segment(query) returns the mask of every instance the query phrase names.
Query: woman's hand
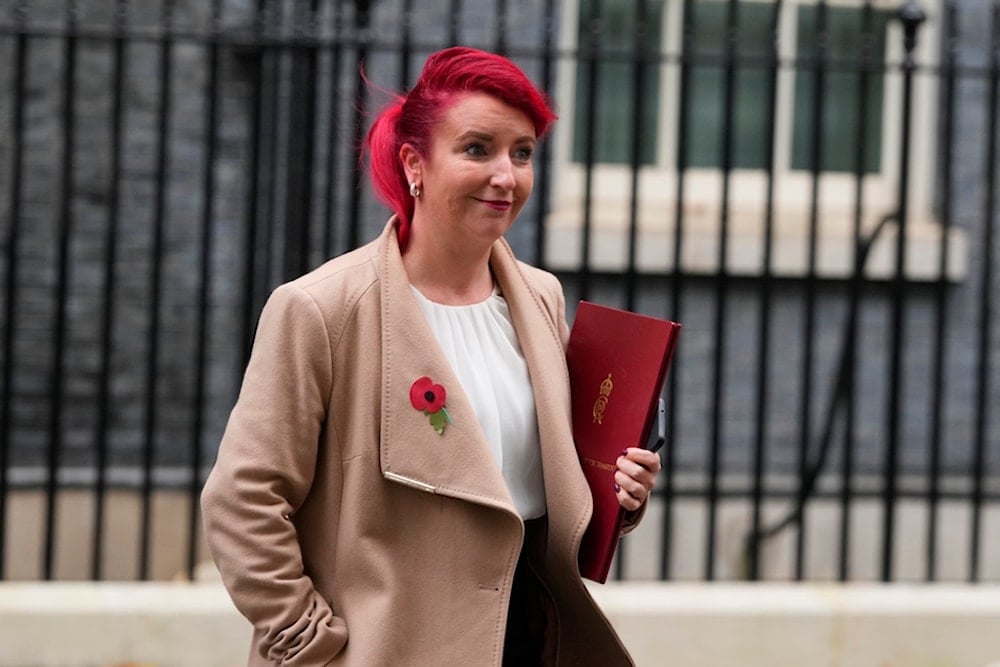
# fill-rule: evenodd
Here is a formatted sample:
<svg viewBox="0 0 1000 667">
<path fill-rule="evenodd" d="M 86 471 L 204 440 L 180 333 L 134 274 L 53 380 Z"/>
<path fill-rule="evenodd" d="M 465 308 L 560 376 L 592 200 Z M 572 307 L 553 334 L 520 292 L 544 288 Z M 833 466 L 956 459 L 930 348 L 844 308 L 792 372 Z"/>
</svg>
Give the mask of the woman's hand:
<svg viewBox="0 0 1000 667">
<path fill-rule="evenodd" d="M 657 453 L 637 447 L 631 447 L 624 450 L 616 462 L 617 470 L 614 475 L 615 483 L 615 488 L 620 505 L 627 510 L 632 511 L 637 510 L 646 500 L 655 483 L 655 479 L 661 468 L 660 460 Z"/>
</svg>

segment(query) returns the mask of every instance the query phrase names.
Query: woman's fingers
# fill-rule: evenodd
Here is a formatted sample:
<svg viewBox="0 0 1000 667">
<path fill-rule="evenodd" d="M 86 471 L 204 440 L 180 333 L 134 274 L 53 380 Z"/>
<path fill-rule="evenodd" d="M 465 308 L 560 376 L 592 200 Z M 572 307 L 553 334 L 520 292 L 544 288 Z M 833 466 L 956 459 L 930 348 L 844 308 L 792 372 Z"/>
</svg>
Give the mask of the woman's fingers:
<svg viewBox="0 0 1000 667">
<path fill-rule="evenodd" d="M 620 504 L 626 509 L 630 511 L 638 509 L 647 498 L 655 483 L 655 479 L 660 470 L 660 462 L 658 454 L 640 448 L 632 447 L 624 450 L 617 460 L 617 470 L 614 476 L 617 496 Z"/>
</svg>

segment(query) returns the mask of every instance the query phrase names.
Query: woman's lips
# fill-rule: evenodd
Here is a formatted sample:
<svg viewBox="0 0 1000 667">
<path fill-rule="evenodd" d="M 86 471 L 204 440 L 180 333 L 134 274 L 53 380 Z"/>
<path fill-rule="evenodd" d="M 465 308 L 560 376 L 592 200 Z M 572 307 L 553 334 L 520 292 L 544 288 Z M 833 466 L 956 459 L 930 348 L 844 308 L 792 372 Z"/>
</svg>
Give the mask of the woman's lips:
<svg viewBox="0 0 1000 667">
<path fill-rule="evenodd" d="M 482 203 L 491 208 L 498 211 L 506 211 L 512 206 L 512 202 L 507 201 L 503 200 L 480 200 Z"/>
</svg>

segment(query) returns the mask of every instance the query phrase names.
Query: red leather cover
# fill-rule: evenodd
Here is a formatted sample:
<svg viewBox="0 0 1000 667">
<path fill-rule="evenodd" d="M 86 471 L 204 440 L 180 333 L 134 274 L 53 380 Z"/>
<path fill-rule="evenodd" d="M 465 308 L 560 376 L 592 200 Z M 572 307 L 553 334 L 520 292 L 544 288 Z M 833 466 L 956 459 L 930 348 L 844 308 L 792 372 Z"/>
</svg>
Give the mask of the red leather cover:
<svg viewBox="0 0 1000 667">
<path fill-rule="evenodd" d="M 594 509 L 592 518 L 583 538 L 579 554 L 580 575 L 600 583 L 605 583 L 620 536 L 624 512 L 618 502 L 614 488 L 615 463 L 624 447 L 645 446 L 677 340 L 680 324 L 581 300 L 574 321 L 567 349 L 567 357 L 571 386 L 574 436 L 582 467 L 592 492 Z"/>
</svg>

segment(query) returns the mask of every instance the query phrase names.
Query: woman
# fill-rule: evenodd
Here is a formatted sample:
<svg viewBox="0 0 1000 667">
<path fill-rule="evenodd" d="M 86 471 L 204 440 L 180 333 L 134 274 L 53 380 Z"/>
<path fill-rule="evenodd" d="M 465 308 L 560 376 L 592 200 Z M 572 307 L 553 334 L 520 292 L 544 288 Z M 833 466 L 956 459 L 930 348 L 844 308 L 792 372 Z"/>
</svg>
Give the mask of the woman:
<svg viewBox="0 0 1000 667">
<path fill-rule="evenodd" d="M 590 597 L 576 567 L 577 549 L 591 513 L 591 498 L 573 447 L 564 347 L 568 334 L 561 288 L 555 277 L 517 261 L 503 237 L 532 191 L 532 153 L 554 117 L 540 93 L 509 60 L 473 49 L 451 48 L 430 56 L 414 89 L 383 112 L 369 133 L 370 166 L 376 190 L 395 212 L 379 238 L 274 291 L 262 313 L 247 374 L 202 498 L 208 544 L 236 606 L 254 625 L 251 665 L 629 665 L 628 653 Z M 634 523 L 660 469 L 656 454 L 630 446 L 618 460 L 617 495 Z"/>
</svg>

